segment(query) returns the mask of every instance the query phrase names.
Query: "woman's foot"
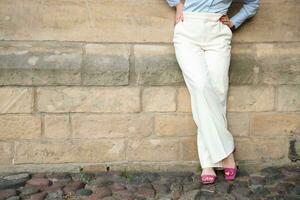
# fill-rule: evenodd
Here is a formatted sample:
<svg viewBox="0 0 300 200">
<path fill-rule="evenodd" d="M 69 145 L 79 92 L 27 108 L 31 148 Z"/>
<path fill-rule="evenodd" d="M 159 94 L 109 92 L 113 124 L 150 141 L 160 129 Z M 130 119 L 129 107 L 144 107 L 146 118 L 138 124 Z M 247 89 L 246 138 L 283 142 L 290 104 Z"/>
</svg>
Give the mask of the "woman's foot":
<svg viewBox="0 0 300 200">
<path fill-rule="evenodd" d="M 233 153 L 230 154 L 230 155 L 222 160 L 223 167 L 226 168 L 235 168 L 236 166 Z"/>
<path fill-rule="evenodd" d="M 213 168 L 211 167 L 207 168 L 203 168 L 202 170 L 201 177 L 201 182 L 204 184 L 209 184 L 214 183 L 216 178 L 216 174 Z"/>
<path fill-rule="evenodd" d="M 224 171 L 225 179 L 228 180 L 234 180 L 237 172 L 237 168 L 235 162 L 233 153 L 235 150 L 229 155 L 229 156 L 222 160 L 223 168 L 224 166 Z"/>
</svg>

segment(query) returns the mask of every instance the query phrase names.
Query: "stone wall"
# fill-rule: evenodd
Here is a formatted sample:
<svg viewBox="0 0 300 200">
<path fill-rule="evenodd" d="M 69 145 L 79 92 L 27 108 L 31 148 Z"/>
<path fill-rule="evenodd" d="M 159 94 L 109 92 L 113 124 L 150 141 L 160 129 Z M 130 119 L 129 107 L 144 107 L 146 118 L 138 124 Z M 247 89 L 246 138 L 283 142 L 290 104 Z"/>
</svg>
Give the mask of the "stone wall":
<svg viewBox="0 0 300 200">
<path fill-rule="evenodd" d="M 195 170 L 199 169 L 196 141 L 196 127 L 192 118 L 189 95 L 175 57 L 172 38 L 175 9 L 169 7 L 164 0 L 123 1 L 71 0 L 22 1 L 16 0 L 0 0 L 0 171 L 5 172 L 29 170 L 34 171 L 78 171 L 81 167 L 85 170 L 122 170 L 126 169 L 143 170 Z M 244 24 L 234 33 L 228 99 L 228 126 L 234 137 L 237 148 L 235 155 L 239 165 L 249 168 L 265 165 L 292 163 L 299 159 L 300 117 L 300 13 L 300 5 L 298 0 L 261 0 L 261 6 L 256 16 Z M 233 2 L 229 15 L 234 14 L 241 6 L 241 2 Z"/>
</svg>

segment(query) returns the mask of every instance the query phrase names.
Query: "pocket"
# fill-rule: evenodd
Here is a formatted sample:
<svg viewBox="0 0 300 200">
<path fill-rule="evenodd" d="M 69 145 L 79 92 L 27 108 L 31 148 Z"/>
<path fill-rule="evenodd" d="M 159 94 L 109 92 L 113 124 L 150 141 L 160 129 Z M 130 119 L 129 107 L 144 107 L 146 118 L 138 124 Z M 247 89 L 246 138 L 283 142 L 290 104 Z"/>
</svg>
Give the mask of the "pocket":
<svg viewBox="0 0 300 200">
<path fill-rule="evenodd" d="M 182 26 L 182 21 L 181 20 L 175 24 L 173 31 L 173 37 L 175 37 L 176 36 L 179 31 L 180 33 L 180 26 Z"/>
<path fill-rule="evenodd" d="M 231 28 L 230 30 L 229 26 L 222 23 L 230 34 L 232 35 L 233 34 Z"/>
<path fill-rule="evenodd" d="M 181 20 L 175 24 L 174 29 L 174 30 L 180 25 L 182 21 Z"/>
</svg>

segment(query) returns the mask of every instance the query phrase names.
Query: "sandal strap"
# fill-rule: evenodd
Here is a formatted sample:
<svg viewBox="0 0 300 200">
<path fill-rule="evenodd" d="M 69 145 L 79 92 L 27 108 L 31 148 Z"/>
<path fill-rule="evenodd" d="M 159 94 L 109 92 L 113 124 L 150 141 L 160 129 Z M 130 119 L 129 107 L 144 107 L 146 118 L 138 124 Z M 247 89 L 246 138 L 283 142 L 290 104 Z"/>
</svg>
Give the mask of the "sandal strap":
<svg viewBox="0 0 300 200">
<path fill-rule="evenodd" d="M 216 178 L 216 176 L 214 175 L 202 175 L 201 178 L 203 180 L 212 180 Z"/>
<path fill-rule="evenodd" d="M 216 177 L 216 175 L 212 175 L 209 174 L 205 175 L 201 175 L 201 177 Z"/>
<path fill-rule="evenodd" d="M 226 175 L 229 173 L 229 175 L 234 175 L 235 174 L 237 169 L 235 168 L 225 168 L 224 171 Z"/>
</svg>

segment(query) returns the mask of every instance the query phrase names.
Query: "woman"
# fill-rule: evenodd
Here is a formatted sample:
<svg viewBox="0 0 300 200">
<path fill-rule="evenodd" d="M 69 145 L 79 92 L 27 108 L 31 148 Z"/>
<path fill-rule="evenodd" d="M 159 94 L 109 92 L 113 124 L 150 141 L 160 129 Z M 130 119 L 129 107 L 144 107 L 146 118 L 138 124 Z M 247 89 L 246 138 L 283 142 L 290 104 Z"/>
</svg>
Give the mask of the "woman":
<svg viewBox="0 0 300 200">
<path fill-rule="evenodd" d="M 176 58 L 183 74 L 183 77 L 191 98 L 192 115 L 197 127 L 197 145 L 199 158 L 202 170 L 201 177 L 201 181 L 205 184 L 214 183 L 217 177 L 214 168 L 219 168 L 224 169 L 224 175 L 226 180 L 234 180 L 237 170 L 233 154 L 235 147 L 232 134 L 227 130 L 226 107 L 228 86 L 229 82 L 228 73 L 230 63 L 231 49 L 232 30 L 238 28 L 247 19 L 254 16 L 259 6 L 259 0 L 245 0 L 243 6 L 239 12 L 230 19 L 227 15 L 228 8 L 231 4 L 231 0 L 166 0 L 171 7 L 176 6 L 176 15 L 173 42 L 175 49 Z"/>
</svg>

